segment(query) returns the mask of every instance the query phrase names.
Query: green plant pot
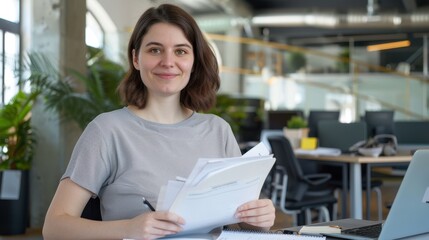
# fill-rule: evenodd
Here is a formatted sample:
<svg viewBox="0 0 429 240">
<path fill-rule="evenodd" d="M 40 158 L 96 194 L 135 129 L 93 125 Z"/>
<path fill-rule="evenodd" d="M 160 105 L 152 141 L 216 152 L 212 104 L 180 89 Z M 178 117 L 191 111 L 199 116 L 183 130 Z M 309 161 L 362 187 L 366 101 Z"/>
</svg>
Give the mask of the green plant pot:
<svg viewBox="0 0 429 240">
<path fill-rule="evenodd" d="M 11 235 L 24 234 L 29 224 L 29 171 L 11 170 L 4 170 L 7 171 L 21 171 L 21 177 L 20 184 L 19 198 L 15 200 L 4 199 L 0 199 L 0 235 Z M 0 171 L 0 187 L 5 186 L 3 180 L 4 171 Z"/>
</svg>

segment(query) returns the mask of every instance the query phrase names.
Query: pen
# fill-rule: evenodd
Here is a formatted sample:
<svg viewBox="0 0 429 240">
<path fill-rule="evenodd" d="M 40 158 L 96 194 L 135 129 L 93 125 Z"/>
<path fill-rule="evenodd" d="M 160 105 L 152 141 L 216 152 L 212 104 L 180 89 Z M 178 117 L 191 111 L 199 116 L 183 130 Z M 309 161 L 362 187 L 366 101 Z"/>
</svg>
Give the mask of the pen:
<svg viewBox="0 0 429 240">
<path fill-rule="evenodd" d="M 142 197 L 143 203 L 144 204 L 149 207 L 149 208 L 151 211 L 155 211 L 155 208 L 150 204 L 148 200 L 145 199 L 145 197 Z"/>
<path fill-rule="evenodd" d="M 329 225 L 329 227 L 341 229 L 339 230 L 342 230 L 342 227 L 337 225 Z"/>
</svg>

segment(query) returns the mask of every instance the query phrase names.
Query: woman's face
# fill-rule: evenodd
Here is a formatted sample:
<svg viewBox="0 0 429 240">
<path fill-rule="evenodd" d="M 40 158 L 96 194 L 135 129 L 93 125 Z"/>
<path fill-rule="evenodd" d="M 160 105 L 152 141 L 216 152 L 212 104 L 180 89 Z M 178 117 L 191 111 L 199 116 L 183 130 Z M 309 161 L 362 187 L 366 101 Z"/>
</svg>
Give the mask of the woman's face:
<svg viewBox="0 0 429 240">
<path fill-rule="evenodd" d="M 193 46 L 186 38 L 182 30 L 174 25 L 166 23 L 158 23 L 151 26 L 149 30 L 143 38 L 139 52 L 133 51 L 133 64 L 136 69 L 140 71 L 140 75 L 149 92 L 149 96 L 179 96 L 181 90 L 188 84 L 194 61 Z"/>
</svg>

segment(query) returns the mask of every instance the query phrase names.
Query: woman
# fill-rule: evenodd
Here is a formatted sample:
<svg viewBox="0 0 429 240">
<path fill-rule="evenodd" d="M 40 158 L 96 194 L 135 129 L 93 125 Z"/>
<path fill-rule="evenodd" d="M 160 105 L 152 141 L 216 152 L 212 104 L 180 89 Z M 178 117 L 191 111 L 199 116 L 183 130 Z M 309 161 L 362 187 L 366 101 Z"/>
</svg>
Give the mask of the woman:
<svg viewBox="0 0 429 240">
<path fill-rule="evenodd" d="M 193 18 L 183 10 L 173 5 L 165 4 L 146 11 L 137 22 L 128 47 L 129 72 L 118 88 L 126 107 L 115 111 L 99 115 L 85 129 L 75 147 L 68 167 L 60 182 L 56 193 L 48 210 L 43 231 L 44 239 L 121 239 L 125 238 L 144 239 L 153 239 L 180 232 L 185 220 L 172 212 L 152 211 L 142 204 L 142 196 L 152 203 L 156 203 L 161 186 L 177 176 L 187 177 L 199 157 L 229 157 L 240 156 L 240 150 L 229 125 L 224 120 L 214 115 L 197 113 L 212 107 L 220 84 L 217 62 L 214 55 Z M 237 209 L 236 216 L 241 222 L 240 226 L 268 230 L 274 223 L 275 211 L 272 202 L 266 198 L 245 203 Z M 93 221 L 79 217 L 88 200 L 95 196 L 99 196 L 103 221 Z"/>
</svg>

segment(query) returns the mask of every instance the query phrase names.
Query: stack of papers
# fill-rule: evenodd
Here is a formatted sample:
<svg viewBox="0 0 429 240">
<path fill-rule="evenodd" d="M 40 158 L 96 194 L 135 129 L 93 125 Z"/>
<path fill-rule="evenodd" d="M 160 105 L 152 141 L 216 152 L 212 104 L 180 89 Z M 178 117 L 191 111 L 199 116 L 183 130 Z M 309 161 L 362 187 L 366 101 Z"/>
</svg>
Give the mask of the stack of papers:
<svg viewBox="0 0 429 240">
<path fill-rule="evenodd" d="M 237 223 L 238 219 L 234 217 L 236 211 L 239 206 L 247 202 L 258 199 L 262 187 L 269 172 L 274 164 L 275 160 L 263 143 L 259 143 L 244 155 L 240 157 L 230 158 L 220 158 L 212 159 L 202 158 L 198 160 L 191 173 L 187 179 L 177 179 L 169 181 L 168 185 L 163 187 L 161 190 L 157 204 L 156 211 L 168 211 L 176 213 L 185 219 L 186 223 L 183 227 L 185 229 L 179 234 L 202 233 L 206 233 L 215 228 L 229 224 Z"/>
</svg>

